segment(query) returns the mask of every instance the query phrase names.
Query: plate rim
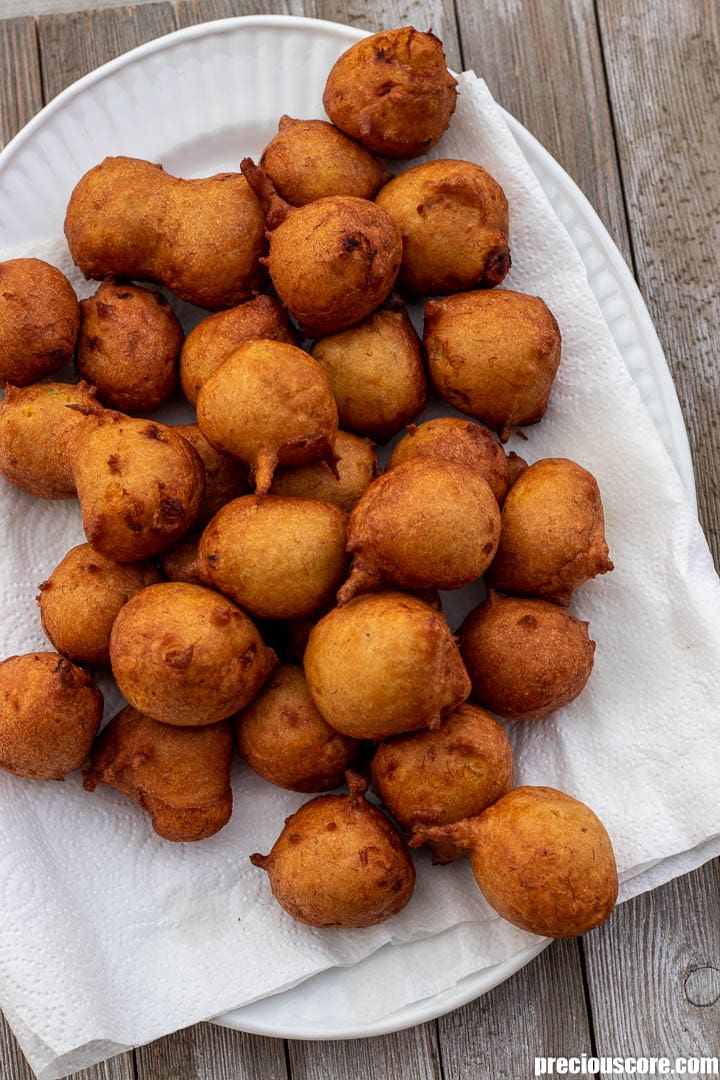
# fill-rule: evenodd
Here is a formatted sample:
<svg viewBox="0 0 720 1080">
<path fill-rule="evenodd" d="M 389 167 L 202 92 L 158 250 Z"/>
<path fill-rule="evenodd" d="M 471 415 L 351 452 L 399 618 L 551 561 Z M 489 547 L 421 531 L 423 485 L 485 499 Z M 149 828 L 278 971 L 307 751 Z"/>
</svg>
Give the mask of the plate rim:
<svg viewBox="0 0 720 1080">
<path fill-rule="evenodd" d="M 661 399 L 674 437 L 672 458 L 687 494 L 697 511 L 697 498 L 688 434 L 672 375 L 643 296 L 629 266 L 594 207 L 571 176 L 529 130 L 500 105 L 501 112 L 525 157 L 528 146 L 541 161 L 543 166 L 588 221 L 619 286 L 624 289 L 646 349 L 648 362 L 655 376 L 655 388 Z M 514 955 L 511 959 L 470 974 L 443 991 L 407 1004 L 376 1020 L 341 1030 L 309 1026 L 306 1019 L 297 1027 L 287 1023 L 281 1028 L 241 1015 L 259 1004 L 281 999 L 285 990 L 211 1018 L 215 1024 L 267 1037 L 328 1041 L 379 1036 L 425 1023 L 470 1002 L 514 975 L 549 945 L 550 939 L 540 939 Z M 283 14 L 254 14 L 212 20 L 177 29 L 130 49 L 87 73 L 55 96 L 0 150 L 0 174 L 12 164 L 14 156 L 44 128 L 65 105 L 117 71 L 171 47 L 180 40 L 193 40 L 243 27 L 304 28 L 345 37 L 350 46 L 373 32 L 330 20 Z M 392 948 L 392 942 L 382 948 Z"/>
</svg>

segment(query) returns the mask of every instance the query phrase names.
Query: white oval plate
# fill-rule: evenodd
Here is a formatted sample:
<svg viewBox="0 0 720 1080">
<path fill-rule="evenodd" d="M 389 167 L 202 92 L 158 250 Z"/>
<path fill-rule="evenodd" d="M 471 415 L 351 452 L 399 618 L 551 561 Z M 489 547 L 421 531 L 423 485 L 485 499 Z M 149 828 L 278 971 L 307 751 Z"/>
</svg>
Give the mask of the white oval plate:
<svg viewBox="0 0 720 1080">
<path fill-rule="evenodd" d="M 77 179 L 106 155 L 127 154 L 162 162 L 170 171 L 182 176 L 200 176 L 235 168 L 242 155 L 257 156 L 275 132 L 279 114 L 322 118 L 321 97 L 325 74 L 340 53 L 366 33 L 337 23 L 286 16 L 246 16 L 190 27 L 148 43 L 108 63 L 70 86 L 35 117 L 0 154 L 0 239 L 9 248 L 61 234 L 65 208 Z M 595 211 L 573 181 L 521 124 L 505 113 L 512 132 L 584 261 L 591 287 L 629 371 L 692 500 L 695 490 L 689 445 L 674 385 L 649 314 L 631 273 Z M 514 974 L 548 944 L 543 939 L 506 962 L 470 975 L 446 991 L 411 1004 L 371 1022 L 357 1023 L 353 1003 L 387 967 L 389 957 L 400 966 L 403 950 L 430 950 L 462 931 L 457 926 L 432 940 L 387 946 L 352 969 L 331 969 L 287 991 L 216 1018 L 217 1022 L 241 1030 L 275 1037 L 334 1039 L 379 1035 L 430 1020 L 479 996 Z M 277 65 L 260 69 L 239 59 L 272 51 Z"/>
</svg>

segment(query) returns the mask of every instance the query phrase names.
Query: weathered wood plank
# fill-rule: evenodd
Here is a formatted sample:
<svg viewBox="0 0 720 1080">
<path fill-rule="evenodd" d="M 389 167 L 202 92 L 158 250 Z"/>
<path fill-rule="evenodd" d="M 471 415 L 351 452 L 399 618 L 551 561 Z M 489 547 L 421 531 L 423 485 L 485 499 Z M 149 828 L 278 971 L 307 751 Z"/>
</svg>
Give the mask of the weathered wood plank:
<svg viewBox="0 0 720 1080">
<path fill-rule="evenodd" d="M 537 1054 L 568 1056 L 591 1052 L 591 1037 L 585 1005 L 581 964 L 575 941 L 560 941 L 553 944 L 517 975 L 486 995 L 439 1020 L 440 1045 L 444 1077 L 448 1080 L 475 1080 L 479 1077 L 490 1076 L 497 1080 L 513 1080 L 534 1075 L 534 1059 Z"/>
<path fill-rule="evenodd" d="M 35 1075 L 29 1067 L 13 1033 L 4 1018 L 0 1013 L 0 1076 L 5 1080 L 35 1080 Z M 125 1053 L 112 1058 L 93 1067 L 74 1074 L 68 1080 L 136 1080 L 132 1053 Z"/>
<path fill-rule="evenodd" d="M 720 566 L 720 382 L 717 375 L 717 343 L 720 330 L 720 298 L 717 287 L 717 255 L 720 244 L 720 142 L 717 131 L 720 108 L 720 12 L 714 0 L 683 4 L 662 0 L 649 4 L 642 0 L 600 0 L 599 9 L 604 48 L 639 281 L 666 352 L 686 419 L 695 464 L 701 518 L 717 562 Z"/>
<path fill-rule="evenodd" d="M 607 926 L 587 936 L 585 944 L 589 992 L 598 1054 L 609 1055 L 717 1055 L 720 1024 L 720 899 L 717 862 L 622 905 Z"/>
<path fill-rule="evenodd" d="M 593 0 L 473 0 L 457 0 L 464 64 L 485 79 L 496 100 L 522 122 L 566 169 L 587 195 L 627 259 L 629 255 L 628 236 L 600 45 Z"/>
<path fill-rule="evenodd" d="M 42 60 L 43 93 L 46 103 L 68 85 L 83 75 L 127 50 L 175 29 L 176 25 L 173 7 L 168 2 L 61 15 L 42 16 L 37 21 Z"/>
<path fill-rule="evenodd" d="M 211 1024 L 198 1024 L 191 1028 L 181 1031 L 136 1050 L 137 1080 L 216 1080 L 227 1077 L 233 1080 L 288 1080 L 284 1041 L 248 1035 Z"/>
<path fill-rule="evenodd" d="M 8 142 L 25 123 L 42 107 L 43 101 L 36 27 L 32 18 L 18 18 L 0 22 L 0 147 Z"/>
<path fill-rule="evenodd" d="M 289 1042 L 291 1074 L 295 1080 L 401 1080 L 441 1080 L 442 1072 L 437 1044 L 436 1025 L 432 1023 L 378 1038 L 340 1042 Z"/>
</svg>

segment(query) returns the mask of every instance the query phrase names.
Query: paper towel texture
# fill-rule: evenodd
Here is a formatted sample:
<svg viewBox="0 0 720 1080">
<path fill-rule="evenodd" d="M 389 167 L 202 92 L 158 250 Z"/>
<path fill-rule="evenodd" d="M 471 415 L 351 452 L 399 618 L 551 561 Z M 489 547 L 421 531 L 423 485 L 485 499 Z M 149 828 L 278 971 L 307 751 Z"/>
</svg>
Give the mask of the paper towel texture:
<svg viewBox="0 0 720 1080">
<path fill-rule="evenodd" d="M 249 852 L 269 850 L 286 816 L 306 799 L 268 786 L 238 762 L 234 774 L 235 810 L 228 827 L 202 844 L 172 845 L 154 836 L 147 815 L 112 790 L 84 793 L 78 773 L 59 783 L 33 783 L 0 774 L 0 966 L 0 1002 L 38 1076 L 50 1080 L 111 1054 L 296 984 L 328 968 L 357 964 L 388 942 L 410 942 L 449 931 L 440 947 L 374 956 L 372 992 L 361 968 L 349 978 L 359 1020 L 374 1018 L 452 985 L 473 971 L 508 959 L 537 940 L 497 918 L 483 902 L 466 863 L 433 869 L 425 852 L 417 854 L 417 891 L 407 910 L 383 926 L 359 931 L 318 931 L 293 922 L 271 899 L 266 876 L 247 861 Z M 614 572 L 579 589 L 571 609 L 589 623 L 597 648 L 594 673 L 581 699 L 542 722 L 507 724 L 516 755 L 517 782 L 555 786 L 587 802 L 604 822 L 614 842 L 625 898 L 692 868 L 720 851 L 716 764 L 720 747 L 720 589 L 704 538 L 678 478 L 611 338 L 589 287 L 580 258 L 544 195 L 483 83 L 465 73 L 453 125 L 434 155 L 479 160 L 504 187 L 510 204 L 513 268 L 504 286 L 543 296 L 560 323 L 564 355 L 546 418 L 514 446 L 530 462 L 545 456 L 569 456 L 594 473 L 601 487 Z M 34 598 L 36 590 L 71 545 L 84 541 L 77 504 L 36 501 L 2 483 L 0 656 L 46 647 Z M 70 270 L 69 258 L 60 239 L 30 251 Z M 107 693 L 109 715 L 121 703 L 116 691 Z"/>
</svg>

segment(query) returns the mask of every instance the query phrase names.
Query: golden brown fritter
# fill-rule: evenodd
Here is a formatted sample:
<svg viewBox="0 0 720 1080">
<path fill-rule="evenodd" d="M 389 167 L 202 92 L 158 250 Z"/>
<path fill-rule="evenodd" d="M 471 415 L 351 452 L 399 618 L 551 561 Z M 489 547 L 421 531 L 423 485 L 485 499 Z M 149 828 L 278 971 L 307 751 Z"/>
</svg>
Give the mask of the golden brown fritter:
<svg viewBox="0 0 720 1080">
<path fill-rule="evenodd" d="M 502 448 L 487 428 L 467 420 L 443 415 L 418 425 L 411 425 L 407 435 L 394 447 L 387 465 L 387 472 L 406 462 L 426 458 L 449 462 L 471 469 L 487 481 L 499 505 L 503 502 L 510 485 L 510 471 L 508 461 Z"/>
<path fill-rule="evenodd" d="M 55 652 L 36 652 L 7 658 L 0 663 L 0 768 L 27 779 L 61 780 L 69 773 L 83 764 L 99 726 L 103 709 L 102 695 L 86 672 Z"/>
<path fill-rule="evenodd" d="M 488 713 L 466 702 L 448 715 L 438 729 L 395 736 L 380 743 L 372 760 L 372 785 L 390 814 L 409 832 L 417 824 L 445 825 L 477 815 L 509 791 L 513 780 L 513 760 L 511 747 L 502 728 Z M 444 863 L 460 858 L 464 853 L 449 842 L 433 845 L 433 862 Z"/>
<path fill-rule="evenodd" d="M 524 470 L 509 492 L 502 510 L 502 530 L 497 554 L 487 574 L 488 585 L 501 592 L 568 603 L 575 588 L 599 574 L 607 573 L 613 569 L 604 535 L 604 515 L 599 489 L 595 478 L 577 463 L 563 458 L 546 458 Z"/>
<path fill-rule="evenodd" d="M 323 792 L 343 785 L 346 770 L 354 766 L 359 747 L 358 741 L 337 732 L 327 724 L 318 711 L 308 690 L 302 667 L 284 664 L 275 670 L 261 691 L 235 720 L 239 749 L 248 765 L 263 778 L 280 787 L 297 792 Z"/>
<path fill-rule="evenodd" d="M 417 842 L 452 840 L 469 853 L 477 884 L 488 902 L 503 918 L 529 932 L 555 938 L 568 938 L 581 935 L 602 924 L 609 916 L 617 900 L 618 878 L 612 844 L 605 828 L 589 807 L 565 793 L 546 787 L 519 787 L 510 792 L 479 816 L 453 825 L 418 829 Z"/>
<path fill-rule="evenodd" d="M 431 379 L 439 394 L 457 408 L 478 418 L 499 434 L 505 442 L 512 426 L 533 424 L 543 417 L 560 360 L 561 338 L 556 320 L 540 298 L 505 290 L 474 292 L 432 301 L 426 305 L 424 339 Z"/>
<path fill-rule="evenodd" d="M 315 342 L 311 354 L 323 367 L 338 407 L 339 421 L 344 427 L 382 442 L 386 441 L 419 415 L 426 403 L 427 387 L 420 342 L 404 308 L 392 309 L 388 307 L 377 311 L 353 327 Z"/>
<path fill-rule="evenodd" d="M 511 264 L 508 236 L 508 205 L 502 188 L 481 166 L 471 162 L 453 159 L 441 159 L 416 166 L 402 173 L 383 187 L 376 198 L 376 204 L 389 213 L 402 237 L 403 253 L 397 289 L 410 296 L 445 294 L 470 289 L 495 287 L 505 278 Z"/>
<path fill-rule="evenodd" d="M 133 707 L 144 714 L 164 723 L 182 726 L 198 726 L 218 722 L 243 708 L 258 691 L 277 662 L 274 652 L 265 646 L 255 626 L 239 608 L 213 590 L 186 583 L 169 582 L 151 586 L 139 593 L 122 608 L 113 626 L 110 649 L 112 671 L 121 691 Z"/>
<path fill-rule="evenodd" d="M 193 532 L 160 553 L 159 560 L 165 578 L 169 581 L 177 581 L 204 586 L 209 585 L 202 573 L 199 561 L 198 552 L 201 533 Z"/>
<path fill-rule="evenodd" d="M 528 462 L 512 450 L 507 456 L 510 480 L 510 487 L 512 487 L 519 477 L 528 467 Z"/>
<path fill-rule="evenodd" d="M 443 616 L 421 600 L 398 592 L 368 593 L 327 614 L 312 629 L 303 661 L 308 686 L 319 712 L 334 729 L 358 739 L 379 739 L 424 727 L 437 728 L 443 717 L 459 706 L 470 693 L 470 681 L 451 632 Z"/>
<path fill-rule="evenodd" d="M 338 593 L 338 601 L 343 604 L 356 593 L 386 582 L 404 589 L 456 589 L 471 583 L 482 575 L 493 560 L 500 536 L 500 514 L 495 497 L 487 482 L 478 473 L 460 465 L 428 458 L 421 458 L 400 465 L 375 480 L 349 516 L 347 549 L 354 554 L 351 576 Z"/>
<path fill-rule="evenodd" d="M 54 647 L 65 656 L 78 663 L 109 667 L 109 643 L 113 623 L 120 610 L 128 600 L 144 588 L 162 580 L 157 567 L 149 562 L 121 566 L 87 544 L 81 544 L 71 549 L 55 568 L 48 579 L 39 586 L 40 592 L 38 599 L 43 629 Z"/>
<path fill-rule="evenodd" d="M 460 650 L 472 682 L 474 699 L 500 716 L 515 719 L 539 719 L 569 703 L 581 693 L 592 671 L 595 645 L 589 638 L 587 622 L 582 622 L 560 607 L 547 601 L 503 596 L 490 590 L 487 601 L 471 612 L 466 618 L 459 635 Z"/>
<path fill-rule="evenodd" d="M 426 153 L 438 140 L 447 128 L 456 105 L 456 80 L 447 69 L 442 43 L 434 34 L 419 32 L 412 25 L 375 34 L 355 44 L 343 53 L 330 70 L 323 97 L 323 104 L 329 117 L 340 129 L 358 140 L 374 152 L 389 157 L 414 157 Z"/>
<path fill-rule="evenodd" d="M 210 445 L 200 429 L 199 424 L 173 425 L 172 430 L 185 439 L 195 448 L 203 464 L 205 481 L 203 497 L 194 524 L 198 528 L 205 525 L 226 503 L 247 493 L 250 488 L 247 468 L 238 460 L 216 450 Z"/>
<path fill-rule="evenodd" d="M 83 382 L 74 385 L 49 381 L 22 388 L 6 386 L 4 400 L 0 401 L 0 474 L 15 486 L 38 497 L 48 499 L 71 498 L 75 492 L 75 484 L 63 451 L 71 429 L 83 419 L 85 409 L 99 409 L 94 389 Z"/>
<path fill-rule="evenodd" d="M 164 839 L 177 842 L 198 841 L 214 835 L 228 822 L 232 809 L 232 793 L 230 785 L 230 769 L 233 751 L 232 727 L 227 720 L 197 728 L 182 728 L 158 722 L 128 706 L 110 721 L 92 748 L 89 767 L 84 773 L 84 788 L 92 793 L 99 784 L 106 784 L 130 798 L 151 815 L 154 831 Z"/>
<path fill-rule="evenodd" d="M 21 258 L 0 262 L 0 386 L 7 383 L 17 386 L 26 386 L 60 369 L 72 358 L 80 324 L 80 309 L 74 290 L 65 276 L 51 264 L 35 258 Z"/>
<path fill-rule="evenodd" d="M 259 295 L 235 307 L 209 316 L 196 325 L 189 333 L 182 348 L 180 359 L 180 378 L 183 392 L 190 403 L 195 407 L 201 387 L 219 366 L 237 348 L 249 340 L 270 339 L 294 345 L 300 345 L 300 337 L 291 322 L 285 308 L 269 296 Z"/>
<path fill-rule="evenodd" d="M 176 386 L 179 357 L 184 337 L 182 328 L 162 294 L 131 284 L 108 279 L 101 284 L 93 297 L 81 301 L 82 320 L 75 363 L 78 375 L 96 387 L 99 399 L 107 406 L 129 413 L 153 412 L 171 395 Z"/>
<path fill-rule="evenodd" d="M 296 319 L 307 337 L 317 337 L 336 332 L 360 321 L 381 305 L 389 296 L 398 273 L 402 256 L 402 245 L 400 235 L 391 216 L 373 202 L 350 196 L 334 196 L 320 199 L 295 209 L 279 198 L 267 176 L 249 159 L 244 159 L 240 167 L 263 204 L 270 237 L 270 248 L 267 263 L 271 279 L 280 299 Z"/>
<path fill-rule="evenodd" d="M 203 435 L 214 448 L 241 460 L 253 471 L 255 492 L 263 495 L 270 489 L 276 465 L 296 465 L 315 460 L 324 460 L 334 464 L 334 446 L 338 423 L 337 408 L 322 367 L 302 350 L 277 341 L 263 340 L 243 344 L 228 357 L 202 387 L 197 403 L 198 421 Z"/>
<path fill-rule="evenodd" d="M 159 282 L 173 291 L 178 297 L 211 310 L 226 309 L 249 298 L 264 278 L 259 260 L 265 250 L 264 221 L 260 206 L 243 177 L 236 173 L 223 173 L 207 178 L 186 180 L 172 176 L 159 165 L 133 158 L 109 157 L 86 173 L 72 192 L 65 220 L 65 234 L 72 258 L 87 278 L 101 279 L 110 276 Z"/>
<path fill-rule="evenodd" d="M 409 901 L 414 890 L 415 870 L 407 848 L 388 819 L 364 798 L 367 781 L 349 772 L 350 795 L 321 795 L 307 802 L 287 820 L 269 855 L 252 854 L 251 863 L 267 871 L 275 900 L 296 920 L 313 926 L 347 928 L 377 925 L 401 911 Z"/>
<path fill-rule="evenodd" d="M 186 533 L 196 518 L 203 494 L 204 480 L 202 461 L 192 445 L 171 429 L 148 420 L 133 419 L 116 412 L 105 411 L 87 416 L 71 432 L 66 445 L 66 459 L 71 470 L 81 508 L 86 537 L 92 546 L 117 562 L 138 562 L 158 553 Z"/>
<path fill-rule="evenodd" d="M 312 615 L 331 599 L 346 571 L 347 559 L 345 552 L 346 517 L 338 507 L 321 501 L 268 495 L 259 501 L 255 496 L 245 496 L 230 503 L 215 516 L 203 533 L 199 550 L 201 572 L 212 585 L 256 617 L 275 619 L 301 618 Z"/>
<path fill-rule="evenodd" d="M 332 124 L 319 120 L 297 120 L 284 115 L 280 119 L 278 133 L 265 148 L 260 161 L 261 166 L 281 197 L 293 206 L 301 206 L 320 198 L 341 195 L 371 199 L 390 176 L 377 159 L 358 143 L 345 135 Z"/>
<path fill-rule="evenodd" d="M 317 461 L 291 468 L 276 470 L 270 494 L 288 497 L 313 499 L 328 502 L 347 512 L 351 510 L 380 470 L 373 444 L 370 440 L 339 430 L 335 442 L 336 476 L 326 462 Z"/>
</svg>

